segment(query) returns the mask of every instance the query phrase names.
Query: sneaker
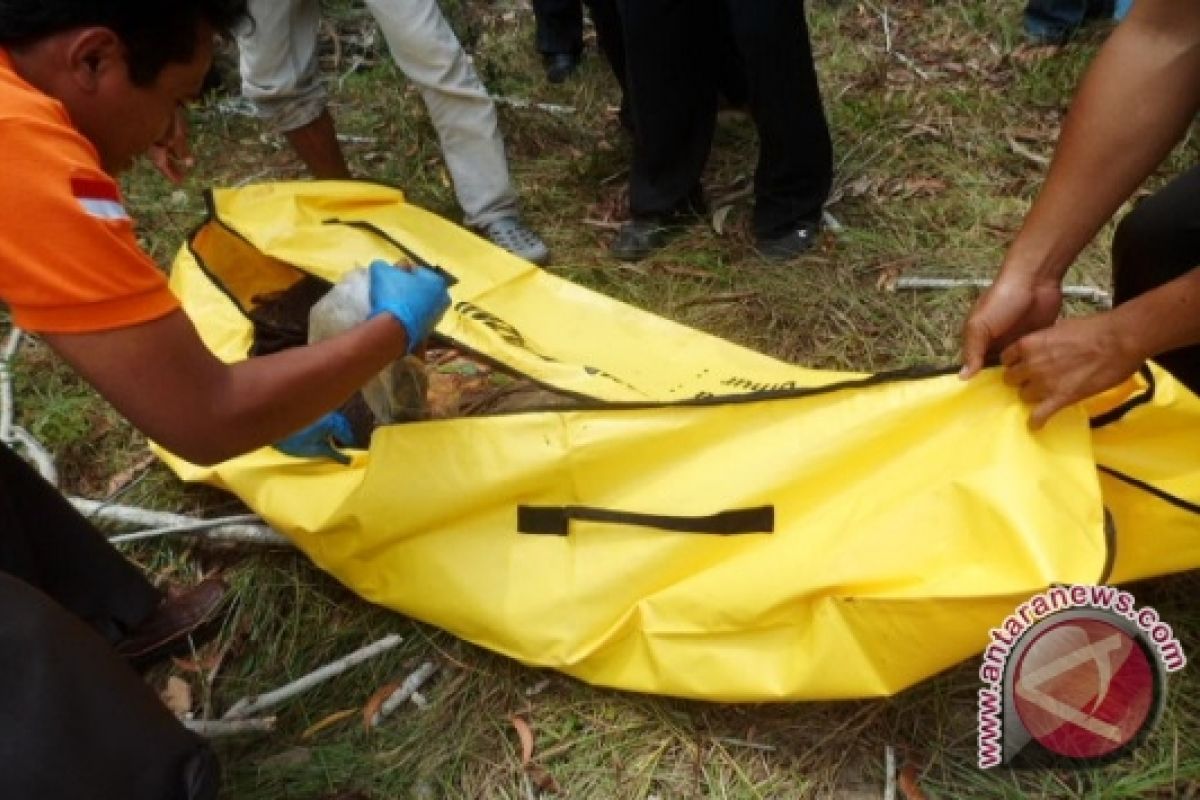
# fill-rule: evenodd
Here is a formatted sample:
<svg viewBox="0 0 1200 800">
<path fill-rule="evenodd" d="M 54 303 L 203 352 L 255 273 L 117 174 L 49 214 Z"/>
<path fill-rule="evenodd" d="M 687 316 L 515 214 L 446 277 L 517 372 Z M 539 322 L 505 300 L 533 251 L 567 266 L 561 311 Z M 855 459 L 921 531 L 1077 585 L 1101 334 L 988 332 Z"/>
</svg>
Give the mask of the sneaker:
<svg viewBox="0 0 1200 800">
<path fill-rule="evenodd" d="M 480 226 L 479 231 L 494 244 L 525 260 L 538 265 L 545 265 L 549 261 L 550 253 L 545 243 L 516 217 L 506 217 Z"/>
<path fill-rule="evenodd" d="M 609 252 L 611 256 L 623 261 L 639 261 L 662 247 L 674 236 L 682 230 L 683 225 L 651 219 L 634 219 L 623 224 L 610 246 Z"/>
<path fill-rule="evenodd" d="M 757 243 L 757 250 L 760 255 L 768 259 L 779 261 L 785 261 L 799 256 L 811 250 L 816 242 L 820 227 L 817 222 L 801 222 L 798 227 L 779 237 L 759 239 Z"/>
</svg>

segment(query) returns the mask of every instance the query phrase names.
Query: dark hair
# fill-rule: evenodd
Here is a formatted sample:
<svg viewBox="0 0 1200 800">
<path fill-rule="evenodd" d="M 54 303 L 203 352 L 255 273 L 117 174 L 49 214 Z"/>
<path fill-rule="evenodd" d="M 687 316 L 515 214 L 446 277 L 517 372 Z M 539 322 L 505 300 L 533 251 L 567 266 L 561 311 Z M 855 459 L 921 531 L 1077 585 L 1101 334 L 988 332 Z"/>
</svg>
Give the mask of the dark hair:
<svg viewBox="0 0 1200 800">
<path fill-rule="evenodd" d="M 0 0 L 0 46 L 18 46 L 27 45 L 57 33 L 77 28 L 93 26 L 109 28 L 119 37 L 127 49 L 130 78 L 135 84 L 144 86 L 152 83 L 166 64 L 187 62 L 194 54 L 198 25 L 206 21 L 217 33 L 228 34 L 235 25 L 249 18 L 246 0 L 83 0 Z"/>
</svg>

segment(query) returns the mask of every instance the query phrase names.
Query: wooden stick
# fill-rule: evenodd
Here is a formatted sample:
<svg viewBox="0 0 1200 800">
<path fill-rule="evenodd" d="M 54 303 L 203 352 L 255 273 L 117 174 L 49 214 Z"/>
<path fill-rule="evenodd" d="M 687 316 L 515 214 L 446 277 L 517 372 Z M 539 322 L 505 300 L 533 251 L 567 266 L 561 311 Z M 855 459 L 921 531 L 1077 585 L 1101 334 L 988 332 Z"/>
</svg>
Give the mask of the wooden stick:
<svg viewBox="0 0 1200 800">
<path fill-rule="evenodd" d="M 435 662 L 424 662 L 413 673 L 408 676 L 396 690 L 383 702 L 371 721 L 371 728 L 375 727 L 401 704 L 414 695 L 419 687 L 437 670 L 438 666 Z"/>
<path fill-rule="evenodd" d="M 181 720 L 184 727 L 193 732 L 208 738 L 220 737 L 255 732 L 269 732 L 274 730 L 276 722 L 276 716 L 262 718 L 244 719 L 227 721 L 223 720 Z"/>
<path fill-rule="evenodd" d="M 21 446 L 34 463 L 37 470 L 51 485 L 58 486 L 58 477 L 54 459 L 38 440 L 26 430 L 13 422 L 14 408 L 10 363 L 17 353 L 24 333 L 20 328 L 13 326 L 8 337 L 0 352 L 0 443 Z"/>
<path fill-rule="evenodd" d="M 391 634 L 332 663 L 319 668 L 284 686 L 264 694 L 245 697 L 236 702 L 223 716 L 222 720 L 232 720 L 243 719 L 254 713 L 279 704 L 357 665 L 399 645 L 404 640 L 399 635 Z"/>
<path fill-rule="evenodd" d="M 993 284 L 990 278 L 947 278 L 902 276 L 896 279 L 894 289 L 948 289 L 968 287 L 987 288 Z M 1107 291 L 1091 286 L 1069 285 L 1061 288 L 1064 297 L 1086 300 L 1098 305 L 1111 306 L 1111 297 Z"/>
<path fill-rule="evenodd" d="M 884 800 L 896 800 L 896 764 L 895 751 L 893 746 L 889 744 L 885 746 L 885 779 Z"/>
<path fill-rule="evenodd" d="M 129 525 L 152 526 L 150 530 L 110 537 L 111 542 L 118 543 L 174 533 L 197 532 L 208 540 L 253 544 L 292 546 L 288 539 L 264 524 L 255 515 L 242 515 L 204 520 L 169 512 L 144 509 L 132 506 L 109 504 L 85 498 L 71 497 L 70 502 L 81 513 L 88 517 Z"/>
<path fill-rule="evenodd" d="M 516 98 L 497 95 L 491 97 L 494 103 L 518 109 L 534 109 L 557 115 L 565 115 L 574 114 L 576 109 L 572 106 L 531 101 L 523 98 Z"/>
</svg>

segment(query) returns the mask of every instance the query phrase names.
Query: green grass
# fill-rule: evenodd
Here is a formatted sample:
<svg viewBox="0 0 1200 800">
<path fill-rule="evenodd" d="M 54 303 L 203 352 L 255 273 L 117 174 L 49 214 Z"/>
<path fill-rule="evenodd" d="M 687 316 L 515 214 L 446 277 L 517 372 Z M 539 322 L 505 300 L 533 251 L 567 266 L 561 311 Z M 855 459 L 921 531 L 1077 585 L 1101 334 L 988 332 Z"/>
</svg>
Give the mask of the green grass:
<svg viewBox="0 0 1200 800">
<path fill-rule="evenodd" d="M 876 287 L 883 274 L 991 275 L 1038 188 L 1043 168 L 1011 148 L 1009 136 L 1047 156 L 1076 81 L 1107 29 L 1099 24 L 1062 51 L 1031 51 L 1022 44 L 1017 0 L 813 0 L 809 17 L 835 145 L 837 173 L 831 210 L 846 230 L 825 234 L 816 253 L 790 265 L 772 265 L 753 256 L 747 198 L 734 200 L 722 235 L 699 227 L 638 266 L 617 264 L 604 254 L 613 224 L 623 219 L 628 144 L 615 119 L 616 90 L 593 47 L 578 78 L 560 87 L 545 84 L 532 45 L 532 18 L 524 3 L 446 3 L 448 14 L 493 93 L 575 107 L 570 116 L 501 107 L 501 122 L 526 217 L 555 251 L 553 272 L 650 310 L 799 364 L 865 371 L 953 361 L 972 292 L 888 293 Z M 270 689 L 389 632 L 405 636 L 402 647 L 281 707 L 276 733 L 220 741 L 229 798 L 308 798 L 356 788 L 375 798 L 528 798 L 535 794 L 509 717 L 521 713 L 533 724 L 539 761 L 569 796 L 579 798 L 861 798 L 882 796 L 884 747 L 892 744 L 915 769 L 926 795 L 941 798 L 1159 798 L 1200 796 L 1200 683 L 1190 669 L 1173 681 L 1164 721 L 1135 756 L 1104 768 L 1077 771 L 981 772 L 975 766 L 976 664 L 968 663 L 891 699 L 868 702 L 743 706 L 694 703 L 597 689 L 490 654 L 431 627 L 368 605 L 290 552 L 250 553 L 179 541 L 129 550 L 136 562 L 161 579 L 188 581 L 204 570 L 223 569 L 235 583 L 237 600 L 218 644 L 228 650 L 214 681 L 179 669 L 208 707 L 219 711 L 244 694 Z M 422 101 L 393 66 L 379 38 L 362 45 L 370 20 L 359 6 L 338 1 L 329 16 L 348 44 L 327 54 L 335 115 L 355 172 L 402 186 L 414 202 L 457 220 L 459 214 Z M 142 165 L 124 183 L 145 247 L 165 266 L 203 212 L 203 187 L 301 177 L 299 162 L 251 119 L 223 113 L 212 103 L 193 113 L 193 145 L 201 164 L 180 192 Z M 56 452 L 66 491 L 102 498 L 112 491 L 111 480 L 143 459 L 146 444 L 42 345 L 26 344 L 17 369 L 20 421 Z M 356 716 L 301 741 L 302 731 L 340 709 L 361 707 L 373 690 L 431 658 L 443 666 L 426 690 L 429 708 L 404 707 L 369 734 Z M 229 513 L 237 504 L 216 490 L 182 486 L 161 465 L 131 472 L 121 501 L 193 513 Z M 706 180 L 712 198 L 735 194 L 752 176 L 753 128 L 744 116 L 723 114 Z M 1135 586 L 1139 601 L 1157 606 L 1191 652 L 1198 652 L 1194 575 Z M 1072 270 L 1070 281 L 1107 285 L 1106 230 Z M 1153 183 L 1195 160 L 1196 146 L 1189 140 Z M 736 303 L 702 302 L 722 292 L 748 295 Z M 885 10 L 894 54 L 885 53 Z"/>
</svg>

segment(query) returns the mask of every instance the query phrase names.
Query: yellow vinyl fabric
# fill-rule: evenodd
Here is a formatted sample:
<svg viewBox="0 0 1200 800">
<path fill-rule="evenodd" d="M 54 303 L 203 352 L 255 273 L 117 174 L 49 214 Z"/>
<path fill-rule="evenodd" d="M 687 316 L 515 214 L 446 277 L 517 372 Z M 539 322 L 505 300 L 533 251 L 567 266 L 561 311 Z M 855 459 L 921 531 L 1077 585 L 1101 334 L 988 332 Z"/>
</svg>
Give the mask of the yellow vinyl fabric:
<svg viewBox="0 0 1200 800">
<path fill-rule="evenodd" d="M 1114 544 L 1110 582 L 1121 583 L 1200 567 L 1200 399 L 1155 364 L 1147 364 L 1136 378 L 1115 393 L 1115 399 L 1099 397 L 1092 405 L 1093 444 L 1105 505 L 1109 512 Z"/>
<path fill-rule="evenodd" d="M 1026 598 L 1053 583 L 1096 583 L 1113 566 L 1112 525 L 1107 530 L 1092 435 L 1113 470 L 1130 470 L 1186 495 L 1186 488 L 1128 455 L 1129 439 L 1154 429 L 1168 452 L 1172 425 L 1160 421 L 1141 384 L 1108 401 L 1108 423 L 1092 431 L 1083 408 L 1067 410 L 1036 435 L 1026 428 L 1028 410 L 992 369 L 966 384 L 944 371 L 874 376 L 801 369 L 615 301 L 539 269 L 406 202 L 396 189 L 355 182 L 258 185 L 210 193 L 211 216 L 176 258 L 171 283 L 208 346 L 227 362 L 247 358 L 254 334 L 246 314 L 262 292 L 283 289 L 307 272 L 331 280 L 376 258 L 436 263 L 458 278 L 451 307 L 436 333 L 457 346 L 579 399 L 578 408 L 406 423 L 380 428 L 349 465 L 291 458 L 267 448 L 207 469 L 162 454 L 178 475 L 226 487 L 296 543 L 315 563 L 366 599 L 436 625 L 524 663 L 555 668 L 596 684 L 693 698 L 749 701 L 887 696 L 981 651 L 989 631 Z M 1115 547 L 1117 563 L 1129 578 L 1191 566 L 1198 554 L 1191 541 L 1184 557 L 1160 553 L 1149 536 L 1135 548 Z M 1140 491 L 1129 507 L 1111 511 L 1119 538 L 1135 528 L 1146 496 L 1177 513 L 1171 535 L 1182 541 L 1192 523 L 1183 509 Z M 1157 372 L 1157 402 L 1195 419 L 1197 400 Z"/>
</svg>

